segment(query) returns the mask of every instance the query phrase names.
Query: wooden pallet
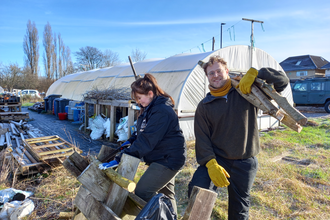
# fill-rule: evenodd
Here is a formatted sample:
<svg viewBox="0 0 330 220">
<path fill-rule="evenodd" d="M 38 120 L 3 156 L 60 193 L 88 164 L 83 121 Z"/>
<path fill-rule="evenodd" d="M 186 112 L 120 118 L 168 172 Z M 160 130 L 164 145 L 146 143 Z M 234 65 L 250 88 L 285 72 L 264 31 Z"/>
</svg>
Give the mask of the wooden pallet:
<svg viewBox="0 0 330 220">
<path fill-rule="evenodd" d="M 78 149 L 73 145 L 56 135 L 52 136 L 46 136 L 34 138 L 27 139 L 23 140 L 25 148 L 29 151 L 31 155 L 39 161 L 42 161 L 51 159 L 58 158 L 58 159 L 64 157 L 69 156 L 75 152 L 76 151 L 80 151 L 79 153 L 83 153 Z"/>
<path fill-rule="evenodd" d="M 29 113 L 27 112 L 0 112 L 0 121 L 8 121 L 12 120 L 13 121 L 17 121 L 24 120 L 29 118 Z"/>
</svg>

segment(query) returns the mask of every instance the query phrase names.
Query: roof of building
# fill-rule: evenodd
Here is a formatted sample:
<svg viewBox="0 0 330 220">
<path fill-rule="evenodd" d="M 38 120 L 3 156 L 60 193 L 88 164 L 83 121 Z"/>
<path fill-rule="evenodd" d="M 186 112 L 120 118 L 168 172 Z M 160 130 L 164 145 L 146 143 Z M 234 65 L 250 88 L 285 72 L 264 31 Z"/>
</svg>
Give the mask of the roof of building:
<svg viewBox="0 0 330 220">
<path fill-rule="evenodd" d="M 320 69 L 324 66 L 330 62 L 328 61 L 322 57 L 318 56 L 308 55 L 300 55 L 302 56 L 298 56 L 290 57 L 281 62 L 280 64 L 284 70 L 285 71 L 290 71 L 305 70 L 316 69 Z"/>
<path fill-rule="evenodd" d="M 330 61 L 329 63 L 323 66 L 322 65 L 322 69 L 330 69 Z"/>
</svg>

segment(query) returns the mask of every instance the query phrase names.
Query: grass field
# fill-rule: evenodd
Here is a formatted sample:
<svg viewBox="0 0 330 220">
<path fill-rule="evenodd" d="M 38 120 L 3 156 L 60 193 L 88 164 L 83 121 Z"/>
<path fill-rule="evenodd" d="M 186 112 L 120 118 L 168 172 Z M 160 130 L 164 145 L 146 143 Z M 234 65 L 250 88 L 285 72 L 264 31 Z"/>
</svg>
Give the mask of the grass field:
<svg viewBox="0 0 330 220">
<path fill-rule="evenodd" d="M 273 219 L 330 219 L 330 118 L 320 118 L 308 122 L 300 134 L 287 129 L 279 129 L 260 133 L 261 153 L 257 156 L 259 161 L 259 168 L 255 182 L 251 192 L 251 200 L 250 219 L 256 220 Z M 12 187 L 18 189 L 35 192 L 32 198 L 36 206 L 33 212 L 27 219 L 57 219 L 59 212 L 68 212 L 73 210 L 73 201 L 76 195 L 80 183 L 62 167 L 55 168 L 50 172 L 43 173 L 24 179 L 8 180 L 8 166 L 2 163 L 0 179 L 1 183 L 0 189 Z M 178 175 L 176 179 L 176 195 L 178 206 L 179 219 L 181 218 L 188 203 L 187 192 L 187 186 L 197 166 L 195 159 L 194 142 L 188 142 L 188 157 L 185 167 Z M 227 219 L 227 188 L 218 188 L 218 196 L 210 219 Z M 141 162 L 135 180 L 137 181 L 146 168 Z"/>
</svg>

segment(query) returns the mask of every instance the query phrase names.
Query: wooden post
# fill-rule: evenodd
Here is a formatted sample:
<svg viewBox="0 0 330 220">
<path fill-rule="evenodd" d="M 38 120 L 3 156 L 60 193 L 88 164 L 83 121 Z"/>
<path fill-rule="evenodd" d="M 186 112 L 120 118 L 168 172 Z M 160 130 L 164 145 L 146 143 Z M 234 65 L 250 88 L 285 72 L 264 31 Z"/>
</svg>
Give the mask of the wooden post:
<svg viewBox="0 0 330 220">
<path fill-rule="evenodd" d="M 89 120 L 88 113 L 88 103 L 85 102 L 84 106 L 85 110 L 84 122 L 85 124 L 84 128 L 84 132 L 86 132 L 87 129 L 86 129 L 88 126 L 88 118 Z"/>
<path fill-rule="evenodd" d="M 129 192 L 125 190 L 116 184 L 112 183 L 110 190 L 109 189 L 107 200 L 106 198 L 105 204 L 113 210 L 119 217 L 121 213 L 122 213 L 125 202 Z M 128 179 L 133 180 L 140 162 L 140 159 L 131 156 L 126 154 L 123 154 L 122 158 L 117 170 L 118 174 L 119 174 Z"/>
<path fill-rule="evenodd" d="M 128 123 L 127 121 L 128 127 L 128 138 L 132 137 L 131 136 L 131 132 L 130 127 L 134 125 L 134 112 L 135 114 L 134 110 L 129 107 L 128 110 Z"/>
<path fill-rule="evenodd" d="M 116 107 L 112 105 L 111 104 L 110 115 L 110 136 L 109 141 L 112 142 L 114 141 L 115 123 L 116 125 Z"/>
<path fill-rule="evenodd" d="M 100 104 L 95 104 L 96 111 L 96 115 L 99 115 L 100 113 Z"/>
<path fill-rule="evenodd" d="M 191 194 L 189 202 L 182 220 L 193 220 L 210 219 L 215 201 L 218 194 L 212 191 L 195 186 L 194 187 Z"/>
</svg>

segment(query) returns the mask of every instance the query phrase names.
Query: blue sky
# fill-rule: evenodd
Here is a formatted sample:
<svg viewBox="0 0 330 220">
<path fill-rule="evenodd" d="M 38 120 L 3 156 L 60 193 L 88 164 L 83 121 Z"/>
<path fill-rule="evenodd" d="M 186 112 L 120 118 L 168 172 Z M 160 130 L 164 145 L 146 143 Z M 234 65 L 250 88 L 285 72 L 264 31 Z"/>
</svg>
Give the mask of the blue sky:
<svg viewBox="0 0 330 220">
<path fill-rule="evenodd" d="M 233 45 L 250 45 L 251 22 L 241 20 L 245 18 L 263 21 L 263 26 L 259 23 L 254 23 L 255 46 L 265 51 L 280 62 L 290 56 L 306 55 L 307 54 L 321 56 L 330 62 L 330 0 L 324 0 L 313 1 L 307 0 L 281 0 L 275 1 L 255 0 L 245 1 L 229 0 L 225 1 L 209 0 L 198 1 L 194 0 L 155 0 L 151 1 L 139 0 L 134 1 L 128 0 L 96 0 L 92 1 L 60 0 L 0 0 L 0 60 L 3 64 L 16 63 L 23 65 L 24 55 L 22 46 L 28 20 L 35 22 L 39 33 L 39 45 L 40 51 L 39 66 L 42 67 L 42 58 L 43 48 L 42 43 L 44 26 L 49 22 L 54 32 L 61 34 L 64 44 L 70 48 L 72 55 L 72 60 L 75 61 L 74 53 L 82 47 L 89 46 L 95 47 L 101 50 L 109 49 L 118 53 L 122 62 L 127 62 L 127 58 L 135 48 L 147 53 L 147 59 L 156 58 L 164 58 L 185 52 L 197 53 L 212 50 L 212 37 L 215 37 L 215 49 L 220 49 L 220 23 L 227 23 L 223 26 L 222 47 Z"/>
</svg>

